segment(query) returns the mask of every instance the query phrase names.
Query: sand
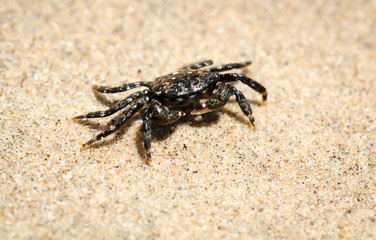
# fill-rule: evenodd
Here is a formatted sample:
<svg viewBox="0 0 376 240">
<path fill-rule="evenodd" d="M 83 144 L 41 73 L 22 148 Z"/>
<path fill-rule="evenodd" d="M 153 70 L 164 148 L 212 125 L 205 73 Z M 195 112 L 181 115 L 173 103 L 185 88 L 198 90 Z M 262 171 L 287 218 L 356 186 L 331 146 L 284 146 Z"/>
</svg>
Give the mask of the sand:
<svg viewBox="0 0 376 240">
<path fill-rule="evenodd" d="M 0 11 L 0 238 L 17 239 L 171 239 L 310 239 L 367 239 L 376 238 L 376 124 L 376 1 L 223 1 L 103 1 L 26 1 L 2 0 Z M 256 120 L 256 131 L 251 130 L 247 119 L 233 98 L 221 111 L 196 118 L 187 117 L 169 126 L 153 126 L 151 167 L 145 164 L 145 154 L 142 143 L 142 116 L 137 115 L 116 134 L 85 150 L 80 146 L 105 128 L 111 118 L 95 119 L 79 123 L 72 121 L 72 117 L 89 112 L 108 108 L 109 104 L 126 97 L 129 93 L 99 95 L 92 92 L 92 85 L 116 86 L 127 82 L 148 81 L 190 63 L 212 58 L 215 65 L 250 60 L 253 64 L 243 70 L 233 70 L 251 77 L 267 87 L 269 98 L 265 104 L 260 105 L 260 95 L 240 82 L 233 84 L 247 96 Z"/>
</svg>

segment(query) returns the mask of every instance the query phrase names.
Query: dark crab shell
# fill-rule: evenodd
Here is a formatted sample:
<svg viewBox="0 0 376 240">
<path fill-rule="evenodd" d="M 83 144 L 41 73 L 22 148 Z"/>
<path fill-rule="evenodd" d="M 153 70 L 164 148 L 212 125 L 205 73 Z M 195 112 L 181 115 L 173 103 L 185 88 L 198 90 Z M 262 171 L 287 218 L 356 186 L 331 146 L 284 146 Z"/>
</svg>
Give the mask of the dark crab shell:
<svg viewBox="0 0 376 240">
<path fill-rule="evenodd" d="M 213 87 L 220 77 L 219 73 L 214 73 L 203 71 L 196 71 L 193 70 L 189 71 L 180 71 L 165 75 L 157 78 L 153 83 L 151 89 L 155 94 L 156 98 L 165 100 L 164 102 L 172 103 L 177 103 L 198 97 L 206 92 Z"/>
</svg>

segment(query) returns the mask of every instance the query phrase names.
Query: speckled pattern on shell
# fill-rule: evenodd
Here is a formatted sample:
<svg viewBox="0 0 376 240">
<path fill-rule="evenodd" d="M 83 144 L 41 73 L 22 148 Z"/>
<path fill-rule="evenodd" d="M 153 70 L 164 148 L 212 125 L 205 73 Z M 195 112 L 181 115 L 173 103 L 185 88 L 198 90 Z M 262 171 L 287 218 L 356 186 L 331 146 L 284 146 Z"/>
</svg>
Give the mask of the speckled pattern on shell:
<svg viewBox="0 0 376 240">
<path fill-rule="evenodd" d="M 156 95 L 160 96 L 161 98 L 165 98 L 173 100 L 180 99 L 180 101 L 186 100 L 192 96 L 195 97 L 199 96 L 207 90 L 209 86 L 216 82 L 219 78 L 219 74 L 203 71 L 188 70 L 184 70 L 168 74 L 157 78 L 152 85 L 152 89 Z"/>
</svg>

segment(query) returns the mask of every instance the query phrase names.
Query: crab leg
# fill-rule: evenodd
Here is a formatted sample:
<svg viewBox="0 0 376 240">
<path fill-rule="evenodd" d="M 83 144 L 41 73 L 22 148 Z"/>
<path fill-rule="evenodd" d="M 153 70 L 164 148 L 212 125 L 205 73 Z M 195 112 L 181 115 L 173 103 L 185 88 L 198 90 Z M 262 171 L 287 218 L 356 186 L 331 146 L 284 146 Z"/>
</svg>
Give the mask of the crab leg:
<svg viewBox="0 0 376 240">
<path fill-rule="evenodd" d="M 143 86 L 148 87 L 153 83 L 144 81 L 142 82 L 138 82 L 125 84 L 121 86 L 117 87 L 98 86 L 93 86 L 93 89 L 99 92 L 104 93 L 115 93 L 127 91 L 135 88 Z"/>
<path fill-rule="evenodd" d="M 247 62 L 237 63 L 232 63 L 216 67 L 210 68 L 209 67 L 208 71 L 212 72 L 216 72 L 229 71 L 227 70 L 242 68 L 246 66 L 251 64 L 251 61 L 245 61 Z"/>
<path fill-rule="evenodd" d="M 249 104 L 246 100 L 245 96 L 237 89 L 233 86 L 229 85 L 227 85 L 231 91 L 236 97 L 236 101 L 237 101 L 242 111 L 249 119 L 251 124 L 251 127 L 254 131 L 255 127 L 255 120 L 253 116 L 252 115 L 252 110 Z"/>
<path fill-rule="evenodd" d="M 255 120 L 252 114 L 252 110 L 245 97 L 242 93 L 233 86 L 222 83 L 218 83 L 217 88 L 212 91 L 212 98 L 201 104 L 195 109 L 190 113 L 193 115 L 197 115 L 217 110 L 226 104 L 231 95 L 235 95 L 238 103 L 240 107 L 243 112 L 250 120 L 252 129 L 255 129 L 255 123 L 254 125 Z"/>
<path fill-rule="evenodd" d="M 146 162 L 149 166 L 151 162 L 151 150 L 150 152 L 151 146 L 151 131 L 149 111 L 150 107 L 147 109 L 146 110 L 144 116 L 144 120 L 143 120 L 145 136 L 144 137 L 144 146 L 146 150 L 146 158 L 147 156 Z"/>
<path fill-rule="evenodd" d="M 83 145 L 84 146 L 90 145 L 94 142 L 99 140 L 115 132 L 128 120 L 150 100 L 146 96 L 146 98 L 139 100 L 132 105 L 128 110 L 123 112 L 123 116 L 116 122 L 112 125 L 110 125 L 107 129 L 96 136 Z"/>
<path fill-rule="evenodd" d="M 264 86 L 250 78 L 245 76 L 241 74 L 233 73 L 229 73 L 221 75 L 221 81 L 226 82 L 239 80 L 261 94 L 262 94 L 262 100 L 265 101 L 267 100 L 267 92 Z"/>
<path fill-rule="evenodd" d="M 106 110 L 102 111 L 90 112 L 84 115 L 82 115 L 72 118 L 74 119 L 91 118 L 106 117 L 111 115 L 115 113 L 124 108 L 137 99 L 143 96 L 145 96 L 149 94 L 149 92 L 150 91 L 146 90 L 141 92 L 141 91 L 131 94 L 130 96 L 125 99 L 120 101 L 114 106 Z"/>
<path fill-rule="evenodd" d="M 197 69 L 208 66 L 213 64 L 213 61 L 211 60 L 205 60 L 205 61 L 194 63 L 190 65 L 182 67 L 182 69 Z"/>
</svg>

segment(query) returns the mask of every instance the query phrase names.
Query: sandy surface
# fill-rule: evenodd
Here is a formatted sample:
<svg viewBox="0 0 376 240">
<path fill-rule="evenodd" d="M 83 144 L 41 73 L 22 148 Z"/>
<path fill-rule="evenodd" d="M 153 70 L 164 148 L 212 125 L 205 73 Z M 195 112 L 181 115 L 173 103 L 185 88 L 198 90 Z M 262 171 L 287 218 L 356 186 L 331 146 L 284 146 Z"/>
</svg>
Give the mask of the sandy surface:
<svg viewBox="0 0 376 240">
<path fill-rule="evenodd" d="M 352 238 L 363 239 L 376 238 L 376 125 L 376 1 L 216 1 L 119 1 L 27 1 L 1 0 L 0 9 L 0 238 L 58 239 L 127 238 L 229 239 L 234 238 Z M 241 83 L 234 84 L 247 96 L 253 109 L 257 127 L 253 132 L 235 100 L 231 100 L 222 111 L 194 119 L 190 117 L 168 127 L 153 126 L 154 133 L 152 141 L 153 161 L 151 166 L 146 166 L 142 141 L 142 121 L 138 115 L 117 134 L 86 150 L 80 145 L 105 128 L 110 118 L 95 120 L 80 124 L 70 120 L 74 116 L 96 110 L 106 109 L 109 102 L 124 98 L 128 93 L 97 96 L 90 90 L 93 84 L 116 86 L 128 82 L 153 79 L 189 63 L 210 58 L 217 64 L 249 60 L 253 62 L 243 73 L 256 79 L 268 89 L 269 98 L 266 104 L 259 106 L 260 95 Z"/>
</svg>

